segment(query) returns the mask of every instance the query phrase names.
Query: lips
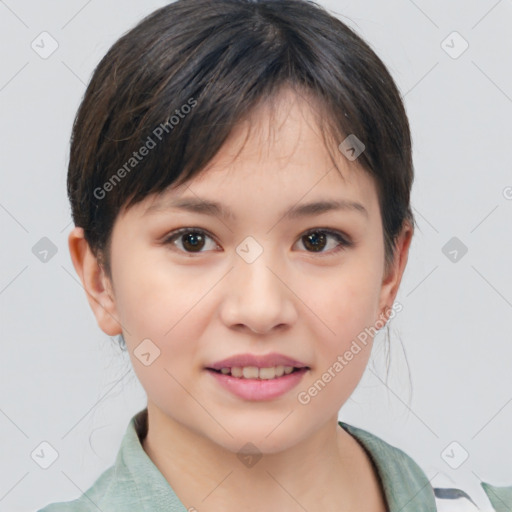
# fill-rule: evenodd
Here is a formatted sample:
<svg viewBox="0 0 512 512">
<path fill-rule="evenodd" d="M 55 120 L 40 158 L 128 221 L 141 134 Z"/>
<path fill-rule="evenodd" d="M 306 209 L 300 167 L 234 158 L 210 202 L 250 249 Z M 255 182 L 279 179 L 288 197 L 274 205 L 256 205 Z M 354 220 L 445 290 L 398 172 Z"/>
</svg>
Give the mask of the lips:
<svg viewBox="0 0 512 512">
<path fill-rule="evenodd" d="M 293 358 L 277 353 L 272 353 L 264 355 L 247 354 L 240 354 L 229 357 L 206 366 L 207 369 L 219 371 L 223 368 L 244 367 L 248 367 L 267 368 L 281 366 L 291 366 L 297 368 L 305 368 L 309 369 L 309 367 L 303 363 Z"/>
<path fill-rule="evenodd" d="M 214 379 L 213 382 L 231 394 L 245 401 L 262 401 L 278 399 L 286 394 L 299 385 L 305 374 L 309 371 L 307 367 L 303 367 L 300 369 L 294 370 L 290 373 L 277 377 L 269 379 L 238 377 L 223 373 L 209 369 L 205 371 Z M 244 371 L 249 368 L 251 373 L 259 370 L 254 367 L 244 367 Z M 288 370 L 293 368 L 291 366 L 287 366 Z M 277 368 L 284 369 L 283 365 Z M 237 370 L 242 370 L 239 366 Z"/>
</svg>

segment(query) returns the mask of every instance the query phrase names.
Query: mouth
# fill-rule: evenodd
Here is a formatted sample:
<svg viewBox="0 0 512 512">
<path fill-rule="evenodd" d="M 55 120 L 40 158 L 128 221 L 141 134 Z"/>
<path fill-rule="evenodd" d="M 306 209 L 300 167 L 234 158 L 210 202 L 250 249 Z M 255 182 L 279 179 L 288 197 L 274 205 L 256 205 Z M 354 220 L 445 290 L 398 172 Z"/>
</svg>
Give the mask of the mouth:
<svg viewBox="0 0 512 512">
<path fill-rule="evenodd" d="M 310 367 L 304 366 L 299 367 L 279 365 L 275 367 L 267 367 L 247 366 L 241 367 L 231 366 L 233 367 L 224 366 L 219 369 L 215 369 L 210 367 L 206 368 L 208 374 L 213 377 L 213 382 L 229 392 L 233 395 L 246 401 L 265 401 L 277 399 L 284 396 L 297 386 L 302 380 L 304 376 L 310 369 Z"/>
<path fill-rule="evenodd" d="M 304 373 L 310 369 L 308 366 L 299 367 L 278 365 L 274 367 L 268 367 L 260 368 L 255 366 L 235 367 L 225 367 L 220 369 L 206 368 L 207 370 L 218 374 L 232 377 L 244 380 L 275 380 L 294 373 Z"/>
</svg>

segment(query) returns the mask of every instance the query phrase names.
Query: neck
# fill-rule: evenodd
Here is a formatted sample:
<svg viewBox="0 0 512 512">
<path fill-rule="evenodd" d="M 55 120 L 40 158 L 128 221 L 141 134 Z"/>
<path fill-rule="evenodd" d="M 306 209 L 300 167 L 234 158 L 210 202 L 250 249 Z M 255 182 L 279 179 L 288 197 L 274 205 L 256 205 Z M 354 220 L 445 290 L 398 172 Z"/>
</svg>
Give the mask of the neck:
<svg viewBox="0 0 512 512">
<path fill-rule="evenodd" d="M 369 459 L 360 445 L 337 424 L 337 417 L 331 418 L 322 428 L 289 449 L 254 458 L 242 457 L 168 417 L 152 404 L 148 402 L 148 432 L 142 444 L 146 453 L 167 480 L 182 503 L 190 510 L 231 512 L 236 510 L 257 511 L 268 509 L 284 511 L 314 510 L 321 507 L 330 510 L 352 510 L 356 509 L 379 510 L 368 497 L 377 495 L 368 492 L 370 480 L 374 491 L 378 491 L 378 484 Z M 367 505 L 360 509 L 362 500 Z"/>
</svg>

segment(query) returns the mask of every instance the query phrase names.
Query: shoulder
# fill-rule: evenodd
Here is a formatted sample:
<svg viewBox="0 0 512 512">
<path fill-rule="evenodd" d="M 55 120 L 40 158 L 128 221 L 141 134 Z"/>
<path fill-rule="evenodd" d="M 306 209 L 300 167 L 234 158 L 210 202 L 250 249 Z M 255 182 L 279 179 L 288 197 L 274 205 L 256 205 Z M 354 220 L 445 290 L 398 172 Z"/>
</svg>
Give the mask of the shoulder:
<svg viewBox="0 0 512 512">
<path fill-rule="evenodd" d="M 428 478 L 416 462 L 402 450 L 388 443 L 379 437 L 361 428 L 338 421 L 339 425 L 357 440 L 366 451 L 374 466 L 383 489 L 390 512 L 400 511 L 405 512 L 435 512 L 435 496 Z"/>
<path fill-rule="evenodd" d="M 101 509 L 103 498 L 107 495 L 114 478 L 115 467 L 111 466 L 102 473 L 88 490 L 75 500 L 63 502 L 50 503 L 36 512 L 96 512 Z"/>
<path fill-rule="evenodd" d="M 460 486 L 452 486 L 447 479 L 447 485 L 438 485 L 441 479 L 436 479 L 436 484 L 432 485 L 433 478 L 429 479 L 421 468 L 409 455 L 399 448 L 388 443 L 374 434 L 360 428 L 338 421 L 339 425 L 356 438 L 366 450 L 374 463 L 390 506 L 390 510 L 430 510 L 442 512 L 507 512 L 512 511 L 512 486 L 496 487 L 484 482 L 479 482 L 478 488 L 465 489 Z"/>
<path fill-rule="evenodd" d="M 145 452 L 141 443 L 144 433 L 144 428 L 147 409 L 136 414 L 131 420 L 122 439 L 115 463 L 104 471 L 87 491 L 74 501 L 51 503 L 37 512 L 116 512 L 120 511 L 129 512 L 184 511 L 185 509 L 167 481 Z"/>
</svg>

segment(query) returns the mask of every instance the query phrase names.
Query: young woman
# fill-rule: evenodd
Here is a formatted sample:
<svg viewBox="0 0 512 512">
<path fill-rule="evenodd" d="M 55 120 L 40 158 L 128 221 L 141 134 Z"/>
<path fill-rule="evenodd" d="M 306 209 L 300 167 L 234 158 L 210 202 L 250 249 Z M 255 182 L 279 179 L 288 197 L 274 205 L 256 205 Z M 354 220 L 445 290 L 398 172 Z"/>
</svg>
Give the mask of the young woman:
<svg viewBox="0 0 512 512">
<path fill-rule="evenodd" d="M 96 69 L 79 110 L 73 130 L 68 179 L 68 190 L 75 226 L 69 237 L 70 254 L 100 328 L 109 336 L 120 335 L 147 396 L 147 407 L 130 421 L 116 461 L 83 496 L 73 502 L 49 505 L 43 511 L 171 511 L 230 512 L 243 510 L 405 512 L 432 511 L 454 499 L 474 509 L 468 497 L 449 490 L 434 490 L 424 472 L 407 454 L 366 431 L 337 420 L 338 412 L 357 386 L 369 359 L 374 335 L 398 309 L 395 299 L 406 264 L 414 225 L 410 202 L 413 171 L 409 126 L 400 95 L 386 67 L 365 42 L 348 27 L 314 3 L 303 0 L 179 0 L 154 12 L 116 42 Z M 491 499 L 504 499 L 506 490 L 486 486 Z"/>
</svg>

